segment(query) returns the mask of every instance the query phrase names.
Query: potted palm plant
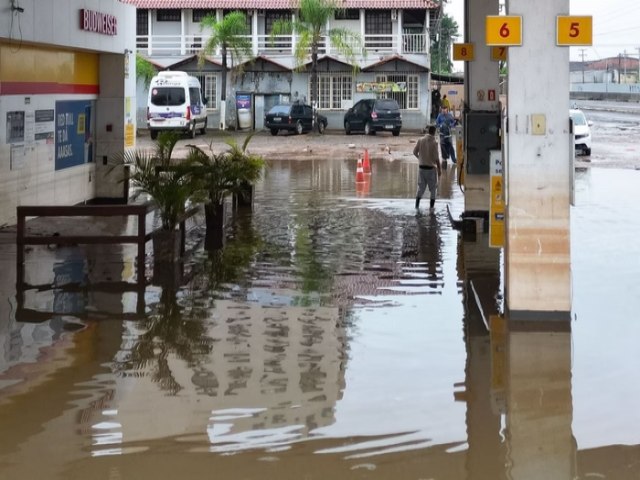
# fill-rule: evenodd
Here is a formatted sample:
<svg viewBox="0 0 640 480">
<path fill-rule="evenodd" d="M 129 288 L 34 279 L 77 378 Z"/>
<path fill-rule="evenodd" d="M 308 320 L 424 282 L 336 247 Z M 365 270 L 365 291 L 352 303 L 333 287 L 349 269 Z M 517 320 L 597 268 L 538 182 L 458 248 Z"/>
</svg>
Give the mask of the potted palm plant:
<svg viewBox="0 0 640 480">
<path fill-rule="evenodd" d="M 224 201 L 226 196 L 230 194 L 246 194 L 247 186 L 255 183 L 260 178 L 265 163 L 262 157 L 248 153 L 246 149 L 251 138 L 250 134 L 240 147 L 235 140 L 229 140 L 225 143 L 230 147 L 228 151 L 217 154 L 212 151 L 206 151 L 197 146 L 191 146 L 185 162 L 185 167 L 189 170 L 191 178 L 194 184 L 195 199 L 204 203 L 206 227 L 205 245 L 206 249 L 217 249 L 222 247 L 224 242 Z"/>
<path fill-rule="evenodd" d="M 188 170 L 183 164 L 172 164 L 171 159 L 173 150 L 179 138 L 178 134 L 174 132 L 161 132 L 152 150 L 139 149 L 127 151 L 117 157 L 115 167 L 119 165 L 129 168 L 128 181 L 136 190 L 132 196 L 134 200 L 143 195 L 148 195 L 157 208 L 161 224 L 161 229 L 153 234 L 154 260 L 172 262 L 175 258 L 180 256 L 181 248 L 181 238 L 177 226 L 185 209 L 185 204 L 191 197 L 193 193 L 193 185 L 190 179 Z"/>
</svg>

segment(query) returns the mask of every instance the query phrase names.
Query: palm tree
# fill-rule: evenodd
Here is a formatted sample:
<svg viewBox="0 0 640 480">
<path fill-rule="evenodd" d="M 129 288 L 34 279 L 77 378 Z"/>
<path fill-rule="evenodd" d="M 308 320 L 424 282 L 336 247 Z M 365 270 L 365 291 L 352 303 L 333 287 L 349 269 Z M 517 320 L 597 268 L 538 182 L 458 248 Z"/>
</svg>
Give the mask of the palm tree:
<svg viewBox="0 0 640 480">
<path fill-rule="evenodd" d="M 209 37 L 200 53 L 199 60 L 201 66 L 204 62 L 206 55 L 211 55 L 220 47 L 223 72 L 221 86 L 221 105 L 220 114 L 221 130 L 226 129 L 226 90 L 228 71 L 229 73 L 227 54 L 231 53 L 232 57 L 238 60 L 244 57 L 252 57 L 252 47 L 250 38 L 248 36 L 249 31 L 244 13 L 237 11 L 233 11 L 224 16 L 220 21 L 214 14 L 210 14 L 203 18 L 201 25 L 202 29 L 208 28 L 211 32 L 211 36 Z"/>
<path fill-rule="evenodd" d="M 153 235 L 154 247 L 154 260 L 163 262 L 167 261 L 172 262 L 181 247 L 179 232 L 176 228 L 185 211 L 185 204 L 194 195 L 193 184 L 189 171 L 185 166 L 178 164 L 173 164 L 171 157 L 179 136 L 176 132 L 165 131 L 160 133 L 152 150 L 140 149 L 128 150 L 115 156 L 112 163 L 109 173 L 115 170 L 121 171 L 123 167 L 129 167 L 129 174 L 128 179 L 131 185 L 136 188 L 133 199 L 143 194 L 148 195 L 157 207 L 161 221 L 161 230 Z"/>
<path fill-rule="evenodd" d="M 224 198 L 230 194 L 242 194 L 250 186 L 260 179 L 265 163 L 264 159 L 257 155 L 251 154 L 245 149 L 253 135 L 249 135 L 240 147 L 234 139 L 226 142 L 229 147 L 228 151 L 217 154 L 212 151 L 206 151 L 192 144 L 184 162 L 185 168 L 190 172 L 193 187 L 195 200 L 204 202 L 206 229 L 205 248 L 210 249 L 221 248 L 224 222 Z"/>
<path fill-rule="evenodd" d="M 301 68 L 308 58 L 310 51 L 311 61 L 311 102 L 314 107 L 314 124 L 315 122 L 315 109 L 318 104 L 318 51 L 323 44 L 325 35 L 329 40 L 332 48 L 337 49 L 356 70 L 356 51 L 362 51 L 362 41 L 360 35 L 350 30 L 342 28 L 333 28 L 325 31 L 327 23 L 334 18 L 336 12 L 341 10 L 335 0 L 299 0 L 298 15 L 295 20 L 279 20 L 274 23 L 271 35 L 272 40 L 277 35 L 296 33 L 297 39 L 294 54 L 296 61 L 297 68 Z"/>
</svg>

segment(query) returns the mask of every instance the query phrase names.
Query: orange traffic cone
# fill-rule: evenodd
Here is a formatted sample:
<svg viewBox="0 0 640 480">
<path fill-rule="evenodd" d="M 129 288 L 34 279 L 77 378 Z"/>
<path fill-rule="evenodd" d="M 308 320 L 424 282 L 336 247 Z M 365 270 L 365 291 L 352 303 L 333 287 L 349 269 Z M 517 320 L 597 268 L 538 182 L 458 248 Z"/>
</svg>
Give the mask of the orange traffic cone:
<svg viewBox="0 0 640 480">
<path fill-rule="evenodd" d="M 356 174 L 356 183 L 361 183 L 365 181 L 362 158 L 358 158 Z"/>
<path fill-rule="evenodd" d="M 363 167 L 364 173 L 370 174 L 371 172 L 371 168 L 369 154 L 368 149 L 364 149 L 364 154 Z"/>
<path fill-rule="evenodd" d="M 357 183 L 356 184 L 356 193 L 358 197 L 367 196 L 370 192 L 371 180 L 371 176 L 365 175 L 365 179 L 363 182 Z"/>
</svg>

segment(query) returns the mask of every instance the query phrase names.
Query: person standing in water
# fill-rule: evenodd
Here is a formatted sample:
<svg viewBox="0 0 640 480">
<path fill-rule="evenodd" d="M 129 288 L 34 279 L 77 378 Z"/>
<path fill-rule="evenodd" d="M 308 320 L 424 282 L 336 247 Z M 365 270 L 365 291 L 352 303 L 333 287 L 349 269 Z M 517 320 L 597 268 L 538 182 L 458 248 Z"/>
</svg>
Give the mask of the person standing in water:
<svg viewBox="0 0 640 480">
<path fill-rule="evenodd" d="M 420 138 L 417 142 L 412 153 L 418 158 L 418 183 L 415 202 L 415 208 L 419 209 L 420 201 L 428 186 L 430 195 L 430 208 L 433 209 L 435 205 L 438 178 L 441 174 L 441 167 L 439 159 L 438 142 L 435 136 L 436 129 L 433 125 L 429 126 L 427 134 Z"/>
</svg>

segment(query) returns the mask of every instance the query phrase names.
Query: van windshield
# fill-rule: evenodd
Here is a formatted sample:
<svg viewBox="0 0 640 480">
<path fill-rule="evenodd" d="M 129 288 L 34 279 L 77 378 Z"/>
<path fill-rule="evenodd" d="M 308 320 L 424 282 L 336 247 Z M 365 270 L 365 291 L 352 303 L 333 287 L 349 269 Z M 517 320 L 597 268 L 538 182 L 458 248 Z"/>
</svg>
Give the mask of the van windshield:
<svg viewBox="0 0 640 480">
<path fill-rule="evenodd" d="M 185 93 L 185 89 L 180 87 L 154 87 L 151 92 L 151 103 L 156 106 L 178 106 L 184 104 L 186 98 Z"/>
</svg>

